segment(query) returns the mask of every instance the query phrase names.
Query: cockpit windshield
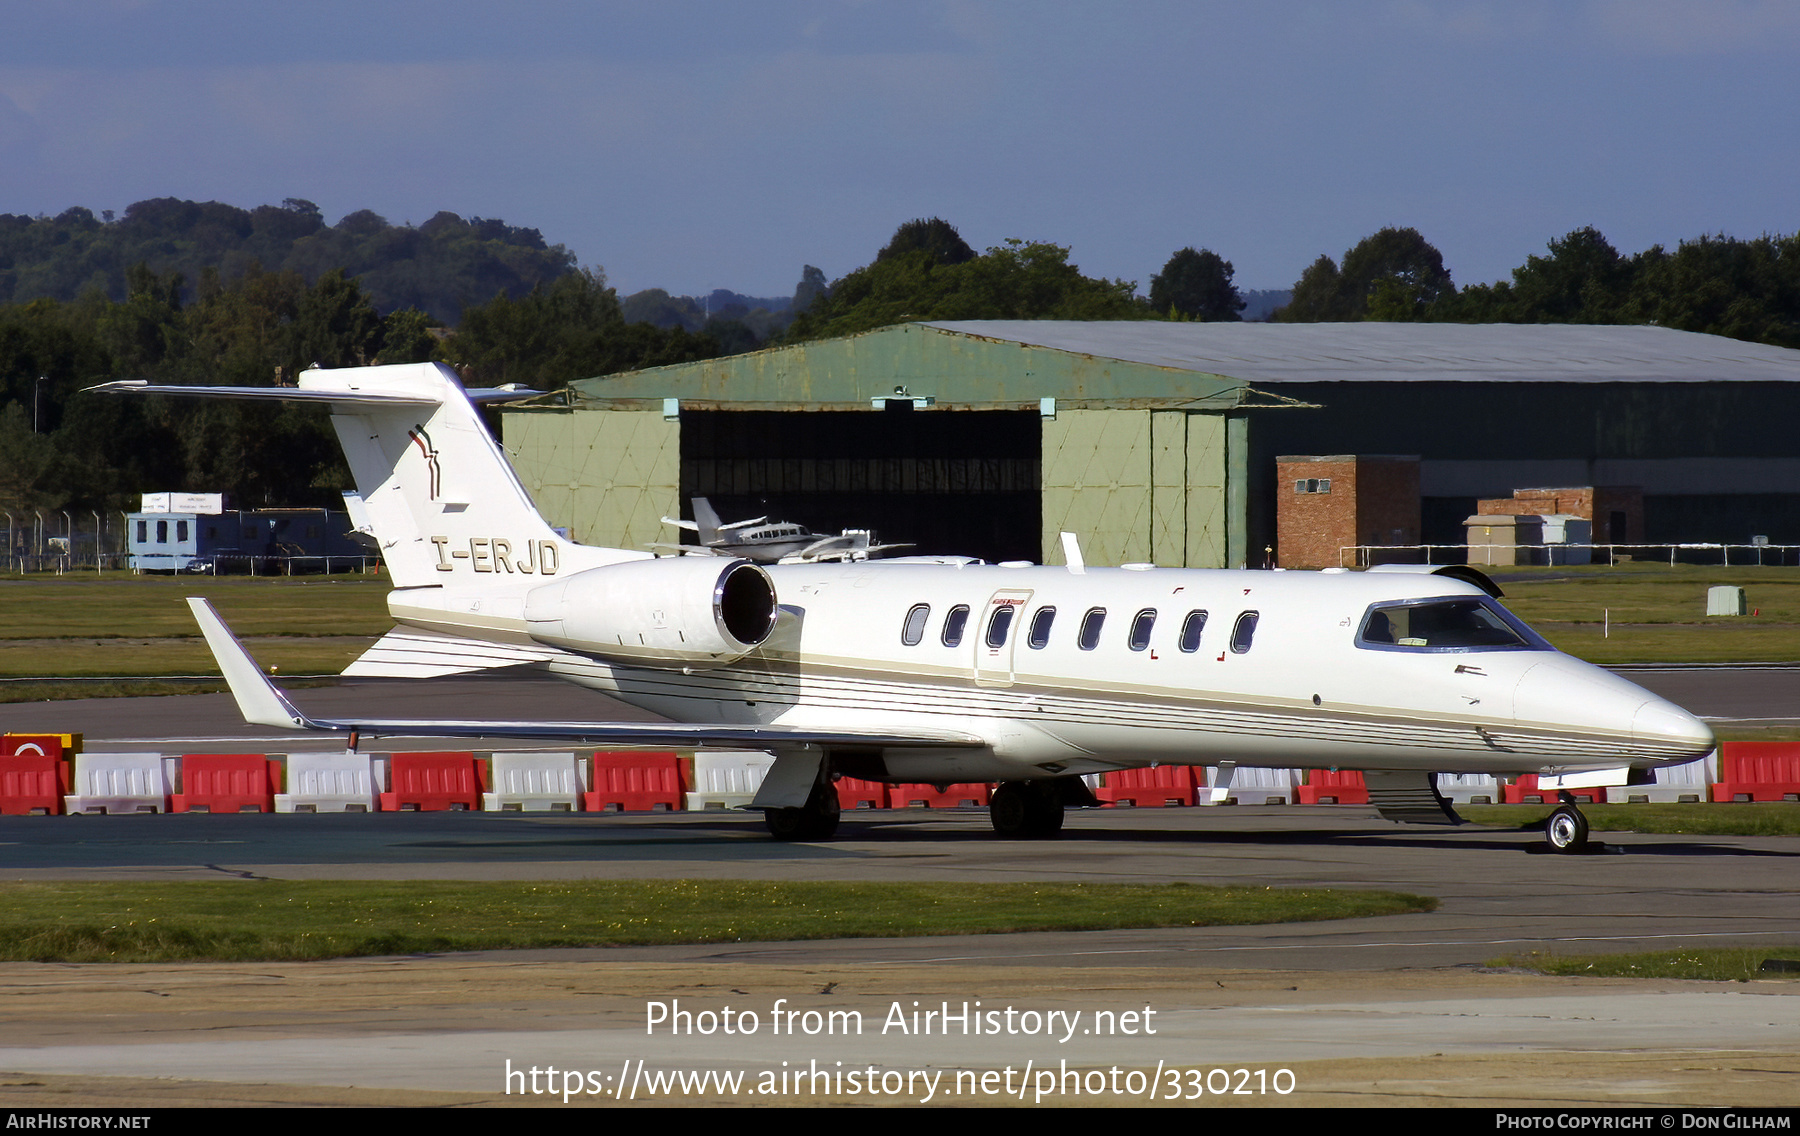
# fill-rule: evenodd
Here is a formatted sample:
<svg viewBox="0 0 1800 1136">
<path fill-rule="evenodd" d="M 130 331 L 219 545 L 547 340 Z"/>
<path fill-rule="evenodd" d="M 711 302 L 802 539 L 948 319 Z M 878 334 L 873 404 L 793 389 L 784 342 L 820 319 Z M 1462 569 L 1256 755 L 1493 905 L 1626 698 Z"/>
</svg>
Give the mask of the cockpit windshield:
<svg viewBox="0 0 1800 1136">
<path fill-rule="evenodd" d="M 1357 637 L 1357 647 L 1383 650 L 1444 651 L 1494 650 L 1553 650 L 1549 644 L 1504 608 L 1486 598 L 1461 597 L 1407 601 L 1373 605 L 1365 616 Z"/>
</svg>

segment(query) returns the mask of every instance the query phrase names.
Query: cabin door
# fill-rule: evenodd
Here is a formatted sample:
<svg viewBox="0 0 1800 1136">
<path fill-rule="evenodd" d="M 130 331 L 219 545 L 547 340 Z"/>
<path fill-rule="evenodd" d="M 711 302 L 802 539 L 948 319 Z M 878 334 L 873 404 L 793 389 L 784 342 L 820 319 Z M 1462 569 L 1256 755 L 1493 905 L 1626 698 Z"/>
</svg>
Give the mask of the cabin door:
<svg viewBox="0 0 1800 1136">
<path fill-rule="evenodd" d="M 1028 590 L 1002 590 L 994 594 L 987 604 L 975 631 L 973 647 L 973 674 L 977 685 L 992 687 L 1010 686 L 1013 681 L 1013 658 L 1016 642 L 1023 633 L 1025 606 L 1032 593 Z"/>
</svg>

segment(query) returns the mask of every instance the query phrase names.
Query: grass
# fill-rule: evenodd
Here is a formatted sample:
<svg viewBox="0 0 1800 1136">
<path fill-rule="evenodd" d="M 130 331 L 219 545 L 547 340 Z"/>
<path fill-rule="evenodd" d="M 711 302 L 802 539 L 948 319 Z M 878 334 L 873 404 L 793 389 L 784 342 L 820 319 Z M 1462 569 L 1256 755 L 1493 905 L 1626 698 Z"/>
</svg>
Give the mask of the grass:
<svg viewBox="0 0 1800 1136">
<path fill-rule="evenodd" d="M 1598 663 L 1651 662 L 1763 662 L 1800 660 L 1800 567 L 1731 567 L 1633 562 L 1614 566 L 1495 570 L 1506 575 L 1504 603 L 1561 650 Z M 1743 587 L 1752 616 L 1706 617 L 1707 588 L 1718 585 Z"/>
<path fill-rule="evenodd" d="M 656 880 L 535 883 L 262 881 L 0 884 L 0 960 L 62 962 L 272 961 L 449 951 L 883 937 L 1278 923 L 1431 911 L 1436 899 L 1393 892 L 1157 885 L 874 883 L 777 883 L 753 881 Z"/>
<path fill-rule="evenodd" d="M 1490 961 L 1489 966 L 1524 969 L 1559 976 L 1621 977 L 1729 981 L 1800 979 L 1800 947 L 1782 948 L 1716 949 L 1684 949 L 1656 952 L 1585 957 L 1566 957 L 1537 952 Z M 1794 969 L 1761 969 L 1765 960 L 1790 962 Z"/>
<path fill-rule="evenodd" d="M 141 576 L 112 572 L 98 577 L 74 575 L 0 578 L 0 679 L 45 681 L 0 681 L 0 702 L 223 690 L 222 682 L 195 685 L 148 681 L 176 676 L 213 675 L 218 671 L 184 600 L 189 596 L 204 596 L 214 604 L 261 664 L 283 674 L 337 674 L 393 625 L 385 606 L 391 584 L 386 576 L 280 577 Z M 108 677 L 128 680 L 115 683 L 60 683 L 54 679 Z"/>
<path fill-rule="evenodd" d="M 1800 804 L 1785 802 L 1742 802 L 1731 804 L 1611 804 L 1578 806 L 1589 821 L 1590 830 L 1658 834 L 1762 836 L 1800 836 Z M 1457 805 L 1457 812 L 1472 823 L 1503 828 L 1540 827 L 1555 805 Z"/>
</svg>

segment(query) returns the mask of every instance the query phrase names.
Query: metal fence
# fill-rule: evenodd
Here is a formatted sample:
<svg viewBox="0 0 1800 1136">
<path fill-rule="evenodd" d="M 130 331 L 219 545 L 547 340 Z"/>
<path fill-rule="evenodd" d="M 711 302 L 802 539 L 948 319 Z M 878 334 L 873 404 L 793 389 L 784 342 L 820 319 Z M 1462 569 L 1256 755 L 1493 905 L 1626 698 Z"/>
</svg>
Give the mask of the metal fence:
<svg viewBox="0 0 1800 1136">
<path fill-rule="evenodd" d="M 131 568 L 128 546 L 127 514 L 36 510 L 25 513 L 0 511 L 0 523 L 4 523 L 4 557 L 0 559 L 0 572 L 16 574 L 39 573 L 55 574 L 90 573 Z M 210 574 L 284 575 L 374 571 L 380 562 L 377 554 L 329 556 L 276 553 L 253 555 L 229 553 L 207 554 L 203 566 L 193 570 Z"/>
<path fill-rule="evenodd" d="M 1429 544 L 1382 546 L 1340 546 L 1339 567 L 1368 567 L 1375 564 L 1415 563 L 1434 564 L 1467 564 L 1479 567 L 1503 567 L 1541 565 L 1617 564 L 1621 559 L 1675 563 L 1717 563 L 1727 566 L 1783 565 L 1800 564 L 1800 545 L 1740 543 L 1691 542 L 1663 544 Z M 1512 552 L 1511 563 L 1501 561 L 1493 554 L 1504 551 Z"/>
</svg>

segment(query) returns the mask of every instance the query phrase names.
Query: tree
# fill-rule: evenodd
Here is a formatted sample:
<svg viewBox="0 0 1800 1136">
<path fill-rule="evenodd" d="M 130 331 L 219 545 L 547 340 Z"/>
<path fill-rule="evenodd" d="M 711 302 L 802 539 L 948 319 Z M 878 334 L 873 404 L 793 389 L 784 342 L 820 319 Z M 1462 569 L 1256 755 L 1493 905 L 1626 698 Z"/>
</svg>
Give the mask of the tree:
<svg viewBox="0 0 1800 1136">
<path fill-rule="evenodd" d="M 1550 257 L 1529 256 L 1525 265 L 1514 270 L 1511 292 L 1513 303 L 1512 322 L 1617 323 L 1631 283 L 1632 267 L 1595 227 L 1584 227 L 1548 243 Z"/>
<path fill-rule="evenodd" d="M 638 368 L 713 357 L 720 353 L 716 340 L 677 328 L 662 330 L 645 323 L 626 323 L 616 294 L 599 270 L 571 272 L 515 301 L 502 292 L 486 305 L 466 307 L 456 334 L 442 347 L 443 357 L 474 369 L 477 384 L 524 382 L 547 390 L 574 380 Z"/>
<path fill-rule="evenodd" d="M 1336 322 L 1351 318 L 1346 312 L 1342 297 L 1342 279 L 1335 261 L 1323 253 L 1303 273 L 1293 288 L 1290 303 L 1272 313 L 1272 319 L 1282 322 Z"/>
<path fill-rule="evenodd" d="M 1323 255 L 1296 282 L 1293 301 L 1275 317 L 1286 322 L 1385 320 L 1417 320 L 1426 318 L 1433 304 L 1455 292 L 1449 273 L 1444 267 L 1441 254 L 1413 228 L 1385 228 L 1366 238 L 1344 254 L 1341 268 Z"/>
<path fill-rule="evenodd" d="M 390 313 L 383 321 L 379 362 L 385 364 L 419 363 L 433 361 L 437 356 L 438 338 L 432 331 L 438 326 L 429 315 L 415 308 L 407 308 Z"/>
<path fill-rule="evenodd" d="M 809 310 L 814 302 L 826 295 L 829 289 L 825 276 L 821 269 L 811 265 L 804 265 L 802 279 L 796 287 L 790 309 L 792 315 L 797 316 Z"/>
<path fill-rule="evenodd" d="M 1209 250 L 1196 250 L 1190 247 L 1176 252 L 1165 265 L 1162 272 L 1152 277 L 1149 297 L 1152 309 L 1206 322 L 1238 322 L 1245 304 L 1232 282 L 1234 266 Z"/>
<path fill-rule="evenodd" d="M 900 225 L 889 243 L 876 255 L 877 262 L 900 257 L 912 252 L 926 252 L 934 263 L 940 265 L 960 264 L 975 259 L 977 255 L 949 222 L 934 217 L 929 219 L 916 219 Z"/>
<path fill-rule="evenodd" d="M 1150 318 L 1150 310 L 1136 298 L 1135 282 L 1087 279 L 1068 259 L 1069 249 L 1052 244 L 1011 239 L 979 256 L 953 265 L 939 262 L 939 253 L 927 247 L 886 255 L 840 279 L 789 326 L 787 343 L 852 334 L 909 320 L 1020 319 L 1100 320 Z"/>
</svg>

